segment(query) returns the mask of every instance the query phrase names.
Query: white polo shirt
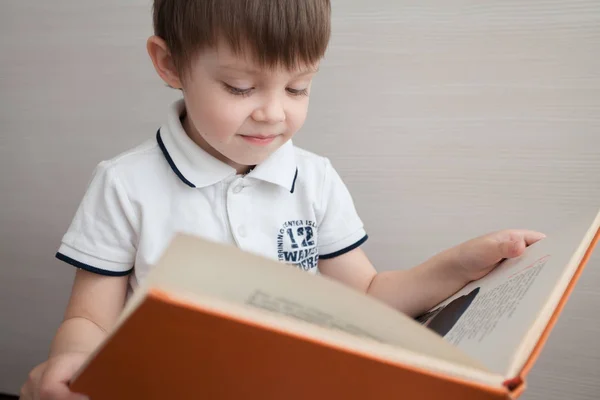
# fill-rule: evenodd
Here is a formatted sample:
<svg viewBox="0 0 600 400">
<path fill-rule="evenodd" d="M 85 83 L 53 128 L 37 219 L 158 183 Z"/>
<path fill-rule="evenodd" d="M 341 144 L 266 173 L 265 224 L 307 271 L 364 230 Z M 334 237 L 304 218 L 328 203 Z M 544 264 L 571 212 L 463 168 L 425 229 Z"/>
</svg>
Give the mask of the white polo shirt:
<svg viewBox="0 0 600 400">
<path fill-rule="evenodd" d="M 133 290 L 149 271 L 177 232 L 191 233 L 214 241 L 234 245 L 244 250 L 295 265 L 310 273 L 316 273 L 319 259 L 332 258 L 359 246 L 368 238 L 356 211 L 350 194 L 328 159 L 297 148 L 289 141 L 245 176 L 237 174 L 235 169 L 211 156 L 196 145 L 184 132 L 180 119 L 184 109 L 184 102 L 180 99 L 170 107 L 166 122 L 152 139 L 110 160 L 101 162 L 96 168 L 85 194 L 56 254 L 57 258 L 77 267 L 105 275 L 131 275 L 130 284 Z"/>
</svg>

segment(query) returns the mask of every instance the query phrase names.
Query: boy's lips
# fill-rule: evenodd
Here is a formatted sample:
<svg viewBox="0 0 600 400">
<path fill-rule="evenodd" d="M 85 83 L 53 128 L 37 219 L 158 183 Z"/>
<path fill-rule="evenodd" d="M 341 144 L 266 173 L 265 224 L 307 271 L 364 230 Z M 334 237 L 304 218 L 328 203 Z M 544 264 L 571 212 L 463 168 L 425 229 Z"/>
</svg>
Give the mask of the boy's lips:
<svg viewBox="0 0 600 400">
<path fill-rule="evenodd" d="M 271 143 L 278 135 L 241 135 L 242 138 L 246 141 L 252 144 L 259 145 L 266 145 Z"/>
</svg>

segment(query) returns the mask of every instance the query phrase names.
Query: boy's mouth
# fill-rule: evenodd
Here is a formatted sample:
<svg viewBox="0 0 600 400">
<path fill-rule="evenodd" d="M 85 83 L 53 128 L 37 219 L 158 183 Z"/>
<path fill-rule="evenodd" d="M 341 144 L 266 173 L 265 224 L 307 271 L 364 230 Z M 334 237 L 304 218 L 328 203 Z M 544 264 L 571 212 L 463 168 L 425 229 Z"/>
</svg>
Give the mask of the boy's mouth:
<svg viewBox="0 0 600 400">
<path fill-rule="evenodd" d="M 266 145 L 272 143 L 278 135 L 241 135 L 242 138 L 247 142 L 256 145 Z"/>
</svg>

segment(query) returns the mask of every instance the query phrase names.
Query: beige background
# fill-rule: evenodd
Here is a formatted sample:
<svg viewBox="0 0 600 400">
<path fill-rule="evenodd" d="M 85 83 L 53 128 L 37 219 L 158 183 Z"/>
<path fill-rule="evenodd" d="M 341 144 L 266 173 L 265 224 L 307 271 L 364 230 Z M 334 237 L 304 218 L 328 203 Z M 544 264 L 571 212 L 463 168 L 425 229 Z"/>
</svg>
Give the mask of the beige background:
<svg viewBox="0 0 600 400">
<path fill-rule="evenodd" d="M 330 51 L 316 82 L 308 121 L 296 143 L 330 157 L 351 189 L 371 236 L 366 248 L 380 270 L 413 266 L 441 249 L 487 231 L 511 226 L 548 230 L 560 226 L 572 212 L 595 211 L 600 203 L 600 1 L 396 1 L 334 1 L 334 5 L 334 33 Z M 54 0 L 4 0 L 0 2 L 0 200 L 0 392 L 17 392 L 29 369 L 44 358 L 68 297 L 73 269 L 52 258 L 83 193 L 95 164 L 151 136 L 163 121 L 166 107 L 178 94 L 161 85 L 145 53 L 145 39 L 150 33 L 150 0 Z M 600 254 L 594 255 L 531 376 L 525 399 L 590 399 L 600 397 L 600 345 L 595 337 L 600 333 Z"/>
</svg>

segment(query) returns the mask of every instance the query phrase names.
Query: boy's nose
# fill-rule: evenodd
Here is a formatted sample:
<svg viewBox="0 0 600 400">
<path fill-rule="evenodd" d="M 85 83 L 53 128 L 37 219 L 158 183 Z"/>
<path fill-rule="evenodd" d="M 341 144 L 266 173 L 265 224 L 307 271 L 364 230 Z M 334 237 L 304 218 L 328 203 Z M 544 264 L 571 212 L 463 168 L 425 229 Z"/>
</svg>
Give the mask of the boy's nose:
<svg viewBox="0 0 600 400">
<path fill-rule="evenodd" d="M 256 108 L 252 116 L 252 118 L 258 122 L 273 123 L 279 123 L 285 121 L 286 117 L 285 112 L 282 102 L 277 96 L 273 96 L 266 99 L 261 105 L 262 106 Z"/>
</svg>

